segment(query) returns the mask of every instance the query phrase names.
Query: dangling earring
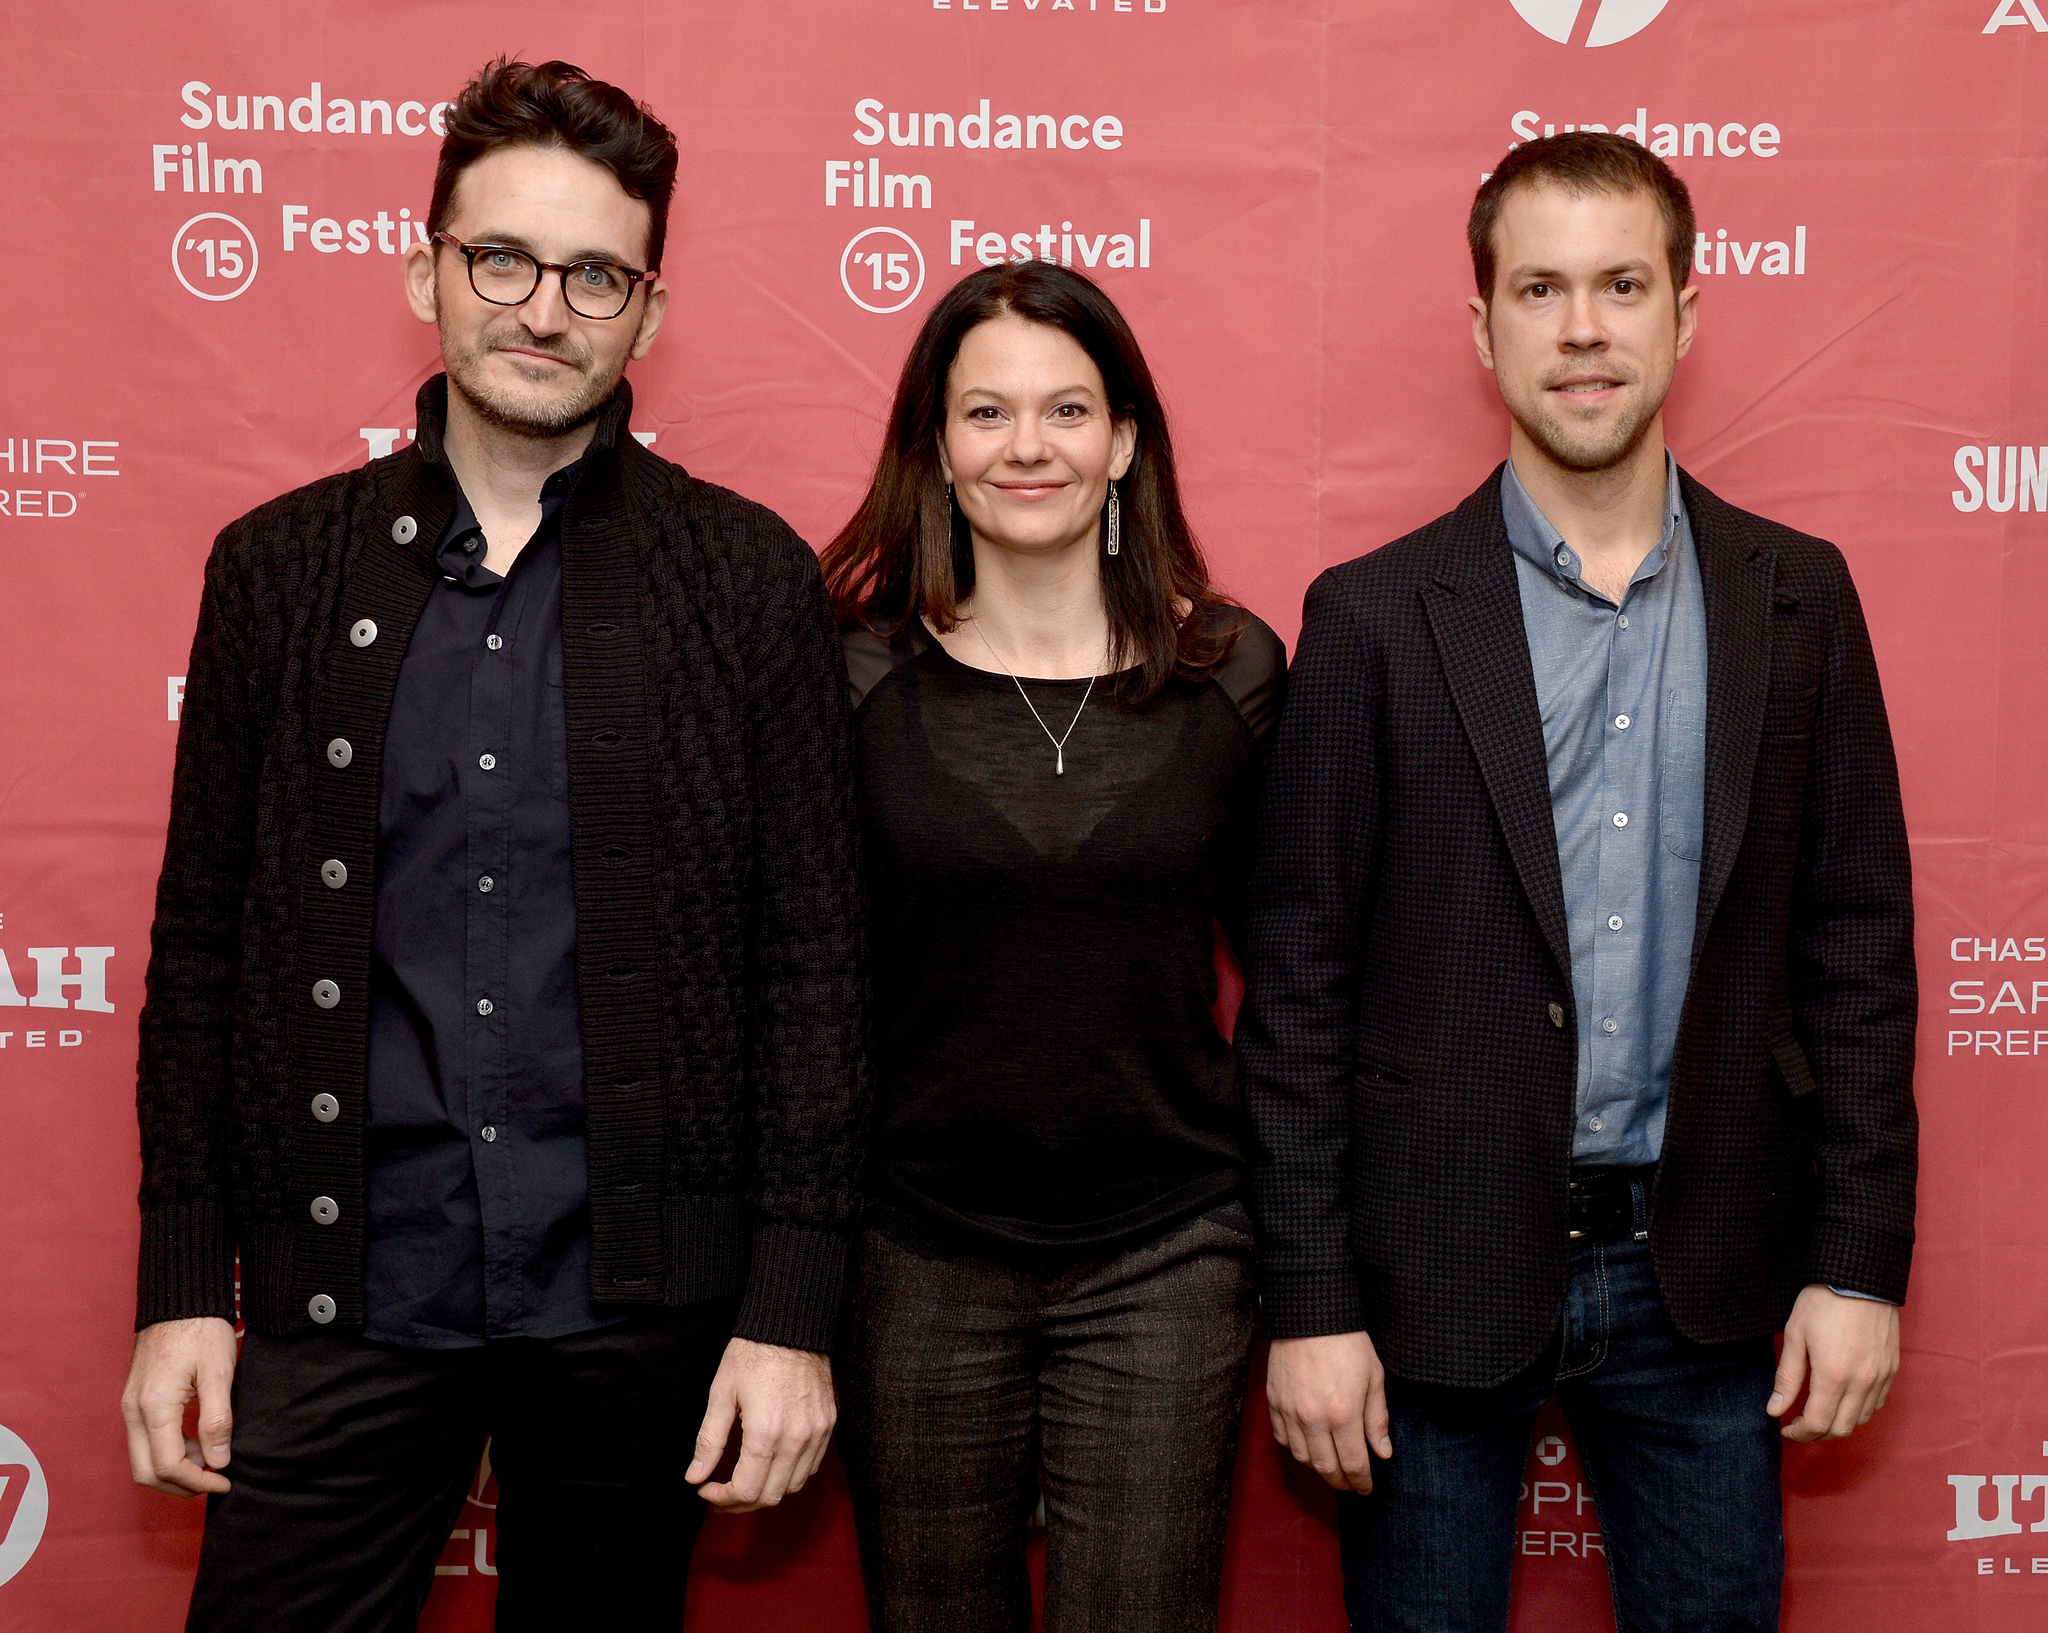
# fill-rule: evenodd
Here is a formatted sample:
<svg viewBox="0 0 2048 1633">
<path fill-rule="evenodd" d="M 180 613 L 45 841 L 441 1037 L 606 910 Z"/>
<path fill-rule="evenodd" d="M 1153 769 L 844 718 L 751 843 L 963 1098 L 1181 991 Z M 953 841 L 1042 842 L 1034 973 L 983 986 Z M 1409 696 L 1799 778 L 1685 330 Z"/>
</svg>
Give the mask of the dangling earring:
<svg viewBox="0 0 2048 1633">
<path fill-rule="evenodd" d="M 1106 554 L 1113 557 L 1120 553 L 1120 502 L 1115 481 L 1111 479 L 1109 486 L 1107 509 L 1107 535 Z"/>
</svg>

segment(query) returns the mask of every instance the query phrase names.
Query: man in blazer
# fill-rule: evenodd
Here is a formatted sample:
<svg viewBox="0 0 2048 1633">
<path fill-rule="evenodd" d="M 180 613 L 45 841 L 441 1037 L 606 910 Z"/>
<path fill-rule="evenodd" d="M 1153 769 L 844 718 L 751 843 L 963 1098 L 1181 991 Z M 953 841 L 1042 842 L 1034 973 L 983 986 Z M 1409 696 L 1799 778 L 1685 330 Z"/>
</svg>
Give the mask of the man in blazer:
<svg viewBox="0 0 2048 1633">
<path fill-rule="evenodd" d="M 1339 1489 L 1347 1600 L 1355 1629 L 1505 1629 L 1518 1482 L 1538 1406 L 1559 1396 L 1589 1471 L 1623 1628 L 1774 1629 L 1783 1576 L 1779 1441 L 1843 1437 L 1880 1407 L 1895 1371 L 1913 1234 L 1917 1127 L 1910 1085 L 1916 1013 L 1908 852 L 1892 746 L 1869 638 L 1844 560 L 1834 546 L 1733 508 L 1678 469 L 1664 447 L 1661 406 L 1696 328 L 1691 201 L 1670 167 L 1623 137 L 1576 132 L 1517 147 L 1479 191 L 1472 213 L 1474 339 L 1512 417 L 1510 459 L 1451 514 L 1313 584 L 1262 810 L 1239 1049 L 1261 1149 L 1256 1170 L 1274 1434 Z"/>
</svg>

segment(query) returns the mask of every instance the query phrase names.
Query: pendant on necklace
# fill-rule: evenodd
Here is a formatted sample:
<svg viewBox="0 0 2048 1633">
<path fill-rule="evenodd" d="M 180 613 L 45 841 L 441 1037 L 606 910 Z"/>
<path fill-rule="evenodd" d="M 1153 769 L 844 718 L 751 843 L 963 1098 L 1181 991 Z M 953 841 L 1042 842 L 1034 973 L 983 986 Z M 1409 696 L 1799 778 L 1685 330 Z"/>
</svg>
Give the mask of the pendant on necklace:
<svg viewBox="0 0 2048 1633">
<path fill-rule="evenodd" d="M 1063 745 L 1056 745 L 1056 775 L 1064 776 Z"/>
</svg>

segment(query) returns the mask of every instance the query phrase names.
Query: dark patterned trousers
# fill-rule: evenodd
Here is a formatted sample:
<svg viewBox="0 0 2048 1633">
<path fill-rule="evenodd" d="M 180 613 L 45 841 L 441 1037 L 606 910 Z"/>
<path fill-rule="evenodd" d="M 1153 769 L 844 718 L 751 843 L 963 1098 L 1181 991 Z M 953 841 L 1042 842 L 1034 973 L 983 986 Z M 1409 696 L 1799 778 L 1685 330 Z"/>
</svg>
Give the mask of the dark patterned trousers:
<svg viewBox="0 0 2048 1633">
<path fill-rule="evenodd" d="M 872 1625 L 878 1633 L 1023 1633 L 1030 1620 L 1025 1529 L 1043 1491 L 1047 1531 L 1044 1633 L 1195 1633 L 1214 1628 L 1232 1470 L 1254 1326 L 1253 1240 L 1245 1230 L 1202 1216 L 1136 1247 L 1054 1265 L 978 1255 L 926 1257 L 870 1227 L 860 1241 L 849 1339 L 840 1370 L 840 1447 L 849 1469 Z"/>
</svg>

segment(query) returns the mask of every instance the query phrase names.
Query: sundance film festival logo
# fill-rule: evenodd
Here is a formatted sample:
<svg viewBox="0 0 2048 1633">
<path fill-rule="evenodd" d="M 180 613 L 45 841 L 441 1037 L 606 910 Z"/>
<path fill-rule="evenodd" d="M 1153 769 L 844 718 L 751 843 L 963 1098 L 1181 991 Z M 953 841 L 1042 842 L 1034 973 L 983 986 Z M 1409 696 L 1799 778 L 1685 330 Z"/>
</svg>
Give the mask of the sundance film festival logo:
<svg viewBox="0 0 2048 1633">
<path fill-rule="evenodd" d="M 1624 41 L 1640 32 L 1664 10 L 1668 0 L 1511 0 L 1516 12 L 1538 32 L 1559 43 L 1599 47 Z"/>
<path fill-rule="evenodd" d="M 180 124 L 206 137 L 150 144 L 150 181 L 154 193 L 251 196 L 247 209 L 262 211 L 252 196 L 267 194 L 264 162 L 248 152 L 250 146 L 275 148 L 308 135 L 331 147 L 333 137 L 440 138 L 449 102 L 381 97 L 325 97 L 317 79 L 302 97 L 246 91 L 216 93 L 206 81 L 192 79 L 181 88 Z M 257 235 L 239 216 L 210 210 L 192 216 L 172 238 L 172 266 L 179 283 L 195 297 L 211 302 L 231 301 L 251 287 L 259 261 Z M 413 242 L 427 243 L 425 223 L 408 208 L 349 211 L 315 217 L 313 204 L 283 204 L 273 219 L 279 223 L 278 249 L 288 254 L 306 246 L 321 254 L 399 255 Z M 214 143 L 230 142 L 238 151 L 215 152 Z"/>
<path fill-rule="evenodd" d="M 222 302 L 234 299 L 248 289 L 256 274 L 259 257 L 254 233 L 235 217 L 217 212 L 202 212 L 184 223 L 173 236 L 171 259 L 178 280 L 187 291 L 207 302 Z"/>
<path fill-rule="evenodd" d="M 1987 510 L 1994 513 L 2024 512 L 2048 513 L 2048 445 L 1966 445 L 1955 450 L 1953 469 L 1963 487 L 1951 491 L 1952 503 L 1959 512 L 1972 513 Z"/>
<path fill-rule="evenodd" d="M 915 300 L 925 281 L 925 265 L 920 247 L 906 233 L 891 227 L 874 227 L 865 230 L 848 243 L 840 258 L 841 285 L 856 305 L 869 312 L 885 314 L 901 310 Z"/>
<path fill-rule="evenodd" d="M 42 1539 L 48 1519 L 49 1497 L 46 1478 L 35 1455 L 23 1439 L 4 1426 L 0 1426 L 0 1585 L 10 1581 L 26 1566 Z"/>
<path fill-rule="evenodd" d="M 922 150 L 902 158 L 888 153 L 888 163 L 905 165 L 903 172 L 884 171 L 884 154 L 824 160 L 823 205 L 835 211 L 931 211 L 934 207 L 933 150 L 957 150 L 963 163 L 1022 169 L 1037 177 L 1066 170 L 1081 153 L 1117 153 L 1125 144 L 1124 121 L 1114 113 L 1001 109 L 985 96 L 962 112 L 890 109 L 881 98 L 867 97 L 855 102 L 852 141 L 862 147 Z M 994 222 L 977 217 L 947 216 L 950 265 L 1024 263 L 1034 259 L 1090 269 L 1150 269 L 1152 220 Z M 926 263 L 920 244 L 903 228 L 878 224 L 859 228 L 840 253 L 839 274 L 843 290 L 863 311 L 897 313 L 916 299 L 925 283 Z"/>
</svg>

